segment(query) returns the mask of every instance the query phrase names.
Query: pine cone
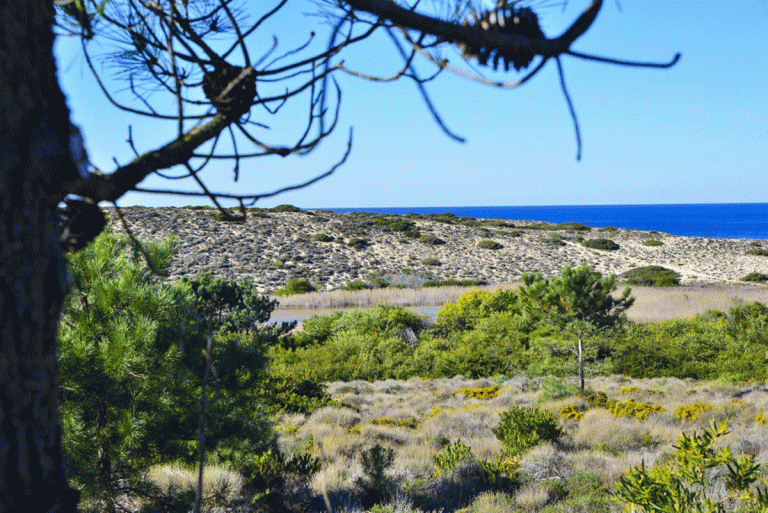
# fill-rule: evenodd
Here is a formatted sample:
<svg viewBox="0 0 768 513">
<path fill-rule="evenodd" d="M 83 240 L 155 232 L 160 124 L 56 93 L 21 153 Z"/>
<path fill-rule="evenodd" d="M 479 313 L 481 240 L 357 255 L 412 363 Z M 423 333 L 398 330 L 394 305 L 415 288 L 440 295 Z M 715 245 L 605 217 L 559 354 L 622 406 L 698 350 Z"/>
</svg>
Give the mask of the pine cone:
<svg viewBox="0 0 768 513">
<path fill-rule="evenodd" d="M 203 91 L 207 99 L 214 105 L 218 112 L 236 120 L 248 111 L 253 103 L 253 99 L 256 95 L 255 76 L 252 74 L 241 79 L 224 97 L 220 98 L 223 91 L 228 87 L 230 83 L 237 79 L 242 72 L 244 68 L 237 66 L 225 66 L 215 63 L 213 72 L 205 72 L 203 80 Z"/>
</svg>

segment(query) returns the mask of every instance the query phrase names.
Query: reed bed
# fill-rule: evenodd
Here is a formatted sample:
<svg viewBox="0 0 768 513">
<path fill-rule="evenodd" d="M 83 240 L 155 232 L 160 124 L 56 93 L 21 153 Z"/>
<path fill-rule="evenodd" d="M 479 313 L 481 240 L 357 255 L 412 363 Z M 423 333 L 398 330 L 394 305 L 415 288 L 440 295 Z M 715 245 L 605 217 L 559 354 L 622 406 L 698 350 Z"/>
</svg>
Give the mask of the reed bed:
<svg viewBox="0 0 768 513">
<path fill-rule="evenodd" d="M 727 310 L 737 300 L 748 302 L 758 301 L 768 305 L 768 287 L 761 285 L 721 285 L 706 286 L 684 286 L 663 288 L 632 286 L 632 293 L 636 299 L 635 303 L 627 312 L 628 318 L 635 322 L 652 322 L 676 318 L 691 318 L 710 309 Z M 355 291 L 338 290 L 325 292 L 318 292 L 280 297 L 277 314 L 289 316 L 291 311 L 304 310 L 310 316 L 316 309 L 318 314 L 324 314 L 323 310 L 339 310 L 370 307 L 380 303 L 387 303 L 405 307 L 420 307 L 441 306 L 447 302 L 454 302 L 463 294 L 470 290 L 478 288 L 493 291 L 499 288 L 507 289 L 519 287 L 520 282 L 509 282 L 479 287 L 442 287 L 411 289 L 386 288 Z M 619 285 L 618 293 L 623 290 L 623 285 Z"/>
</svg>

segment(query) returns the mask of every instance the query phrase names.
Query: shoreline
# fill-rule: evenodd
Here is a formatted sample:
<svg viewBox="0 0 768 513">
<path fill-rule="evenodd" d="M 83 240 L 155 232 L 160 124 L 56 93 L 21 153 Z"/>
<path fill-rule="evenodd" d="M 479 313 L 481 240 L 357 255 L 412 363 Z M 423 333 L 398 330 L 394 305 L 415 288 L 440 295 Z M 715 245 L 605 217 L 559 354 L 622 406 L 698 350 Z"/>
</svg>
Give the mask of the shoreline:
<svg viewBox="0 0 768 513">
<path fill-rule="evenodd" d="M 281 211 L 277 209 L 251 209 L 245 223 L 222 222 L 216 219 L 217 211 L 211 208 L 127 207 L 123 211 L 131 231 L 140 239 L 158 239 L 166 235 L 176 235 L 180 250 L 172 265 L 169 281 L 206 271 L 230 279 L 241 279 L 250 275 L 261 293 L 272 293 L 291 279 L 305 278 L 323 291 L 338 289 L 353 280 L 365 280 L 374 273 L 392 283 L 417 286 L 428 280 L 466 279 L 483 280 L 491 284 L 514 282 L 525 272 L 539 272 L 548 277 L 558 274 L 565 265 L 575 267 L 585 261 L 591 268 L 604 274 L 619 274 L 635 267 L 659 265 L 681 273 L 681 285 L 706 287 L 719 286 L 745 287 L 768 293 L 768 287 L 740 282 L 740 278 L 752 272 L 768 274 L 768 257 L 746 254 L 751 250 L 768 250 L 768 241 L 677 236 L 653 231 L 584 227 L 576 223 L 553 225 L 541 222 L 464 218 L 445 214 L 427 215 L 390 215 L 320 211 Z M 610 239 L 620 247 L 614 251 L 585 248 L 581 242 L 600 238 Z M 483 239 L 498 243 L 499 249 L 483 249 L 477 246 Z M 113 221 L 115 232 L 122 233 L 122 227 Z M 650 240 L 659 241 L 656 246 L 646 245 Z"/>
</svg>

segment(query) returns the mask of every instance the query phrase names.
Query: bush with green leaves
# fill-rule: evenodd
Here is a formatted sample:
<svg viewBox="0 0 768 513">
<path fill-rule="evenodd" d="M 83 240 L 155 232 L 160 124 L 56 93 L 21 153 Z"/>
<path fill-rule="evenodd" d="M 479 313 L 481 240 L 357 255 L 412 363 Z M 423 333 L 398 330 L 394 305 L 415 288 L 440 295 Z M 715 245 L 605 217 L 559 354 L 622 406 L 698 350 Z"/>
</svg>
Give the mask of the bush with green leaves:
<svg viewBox="0 0 768 513">
<path fill-rule="evenodd" d="M 274 296 L 283 296 L 301 294 L 318 291 L 316 290 L 318 289 L 307 280 L 302 278 L 292 279 L 287 282 L 285 286 L 275 291 Z"/>
<path fill-rule="evenodd" d="M 765 355 L 768 350 L 768 307 L 760 303 L 740 303 L 736 302 L 727 312 L 711 311 L 696 316 L 692 319 L 675 319 L 646 324 L 629 325 L 627 332 L 613 342 L 612 372 L 633 377 L 655 377 L 672 376 L 680 378 L 707 379 L 718 379 L 721 375 L 745 381 L 749 379 L 764 380 L 768 378 L 768 369 L 765 364 Z"/>
<path fill-rule="evenodd" d="M 294 342 L 283 347 L 274 346 L 269 350 L 272 361 L 271 370 L 275 376 L 290 376 L 296 379 L 307 379 L 314 382 L 361 379 L 372 381 L 389 378 L 406 378 L 412 375 L 414 362 L 412 356 L 417 346 L 414 342 L 426 325 L 425 319 L 402 307 L 381 304 L 372 308 L 351 310 L 343 313 L 338 312 L 326 317 L 313 317 L 305 321 L 303 332 L 292 335 Z"/>
<path fill-rule="evenodd" d="M 644 240 L 642 243 L 643 246 L 652 247 L 656 247 L 661 246 L 664 244 L 661 240 L 655 239 L 647 239 L 649 240 Z"/>
<path fill-rule="evenodd" d="M 369 246 L 369 242 L 366 238 L 353 237 L 347 242 L 347 246 L 348 246 L 358 251 L 362 251 L 364 249 Z"/>
<path fill-rule="evenodd" d="M 423 259 L 419 262 L 423 265 L 432 266 L 437 266 L 441 265 L 441 263 L 439 259 L 433 257 L 428 258 Z"/>
<path fill-rule="evenodd" d="M 477 242 L 477 247 L 481 249 L 498 250 L 504 247 L 502 244 L 492 240 L 485 239 Z"/>
<path fill-rule="evenodd" d="M 740 279 L 742 281 L 759 283 L 763 283 L 768 282 L 768 274 L 757 272 L 753 272 L 746 275 Z"/>
<path fill-rule="evenodd" d="M 529 449 L 543 442 L 557 442 L 562 434 L 562 430 L 556 416 L 551 412 L 535 408 L 513 406 L 501 413 L 499 423 L 491 430 L 504 447 L 507 454 L 511 456 L 521 455 Z"/>
<path fill-rule="evenodd" d="M 317 233 L 312 236 L 312 240 L 313 240 L 317 242 L 333 242 L 335 238 L 324 233 Z"/>
<path fill-rule="evenodd" d="M 717 446 L 718 439 L 728 434 L 725 424 L 713 425 L 701 432 L 683 433 L 674 447 L 676 451 L 669 459 L 661 460 L 650 469 L 646 468 L 644 463 L 638 467 L 632 467 L 625 475 L 620 477 L 614 493 L 615 499 L 635 506 L 634 511 L 661 513 L 724 513 L 728 511 L 736 511 L 744 513 L 763 513 L 768 510 L 768 490 L 756 485 L 762 473 L 754 455 L 735 457 L 727 447 Z"/>
<path fill-rule="evenodd" d="M 394 462 L 394 450 L 377 444 L 361 453 L 361 460 L 364 476 L 356 480 L 356 484 L 361 490 L 363 495 L 362 502 L 364 508 L 368 509 L 372 507 L 389 501 L 393 496 L 396 484 L 393 478 L 387 475 L 387 471 L 391 468 Z"/>
<path fill-rule="evenodd" d="M 440 245 L 445 244 L 445 241 L 433 234 L 426 234 L 419 237 L 419 242 L 430 245 Z"/>
<path fill-rule="evenodd" d="M 205 438 L 209 449 L 226 452 L 243 445 L 256 454 L 273 445 L 275 436 L 252 387 L 265 366 L 265 347 L 259 334 L 217 332 L 212 338 L 210 351 L 206 350 L 208 324 L 187 283 L 166 284 L 151 273 L 131 243 L 106 231 L 84 250 L 69 255 L 73 289 L 65 307 L 59 334 L 59 358 L 64 449 L 70 481 L 94 507 L 114 508 L 121 486 L 139 486 L 142 473 L 151 465 L 173 461 L 194 462 L 198 431 L 198 402 L 206 363 L 201 354 L 205 349 L 219 374 L 219 393 L 209 399 L 205 416 L 209 427 Z M 167 269 L 176 247 L 173 237 L 156 242 L 141 242 L 156 269 Z M 258 301 L 266 318 L 271 311 L 270 304 Z M 251 314 L 231 322 L 251 325 Z M 256 294 L 234 294 L 240 300 L 257 298 Z M 239 287 L 228 284 L 221 289 L 237 291 Z M 220 326 L 226 325 L 228 316 L 222 312 Z M 219 304 L 213 299 L 208 306 L 215 309 Z"/>
<path fill-rule="evenodd" d="M 758 249 L 751 249 L 746 251 L 745 253 L 746 255 L 759 256 L 768 256 L 768 249 L 764 249 L 760 248 Z"/>
<path fill-rule="evenodd" d="M 581 242 L 581 245 L 587 248 L 608 251 L 614 251 L 620 249 L 620 245 L 610 239 L 600 238 L 596 238 L 594 239 L 588 239 Z"/>
<path fill-rule="evenodd" d="M 281 212 L 301 212 L 300 208 L 290 204 L 282 204 L 273 208 L 274 211 Z"/>
<path fill-rule="evenodd" d="M 679 285 L 681 276 L 675 271 L 659 266 L 652 265 L 632 269 L 623 273 L 621 276 L 627 283 L 632 285 L 661 287 L 674 286 Z"/>
<path fill-rule="evenodd" d="M 433 476 L 437 477 L 443 474 L 448 474 L 463 461 L 473 457 L 471 450 L 460 438 L 453 442 L 446 444 L 433 458 L 435 470 Z"/>
</svg>

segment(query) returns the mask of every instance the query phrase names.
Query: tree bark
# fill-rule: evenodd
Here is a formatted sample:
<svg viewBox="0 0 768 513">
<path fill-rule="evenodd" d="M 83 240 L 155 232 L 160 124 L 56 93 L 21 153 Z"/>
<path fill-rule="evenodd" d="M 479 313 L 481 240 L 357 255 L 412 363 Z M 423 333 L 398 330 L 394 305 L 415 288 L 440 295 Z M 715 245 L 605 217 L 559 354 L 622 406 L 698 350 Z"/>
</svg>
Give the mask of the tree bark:
<svg viewBox="0 0 768 513">
<path fill-rule="evenodd" d="M 0 155 L 0 512 L 75 512 L 79 493 L 68 486 L 64 471 L 58 398 L 57 329 L 69 283 L 65 259 L 58 241 L 59 234 L 57 208 L 65 188 L 80 177 L 71 159 L 68 146 L 69 116 L 64 97 L 58 86 L 53 55 L 53 7 L 49 0 L 0 0 L 2 31 L 0 35 L 0 143 L 2 151 Z"/>
</svg>

